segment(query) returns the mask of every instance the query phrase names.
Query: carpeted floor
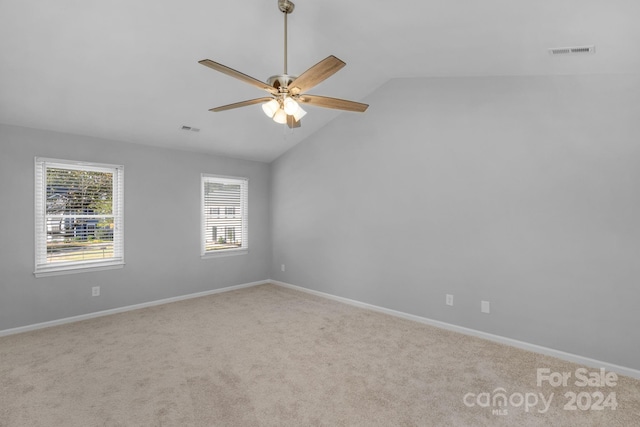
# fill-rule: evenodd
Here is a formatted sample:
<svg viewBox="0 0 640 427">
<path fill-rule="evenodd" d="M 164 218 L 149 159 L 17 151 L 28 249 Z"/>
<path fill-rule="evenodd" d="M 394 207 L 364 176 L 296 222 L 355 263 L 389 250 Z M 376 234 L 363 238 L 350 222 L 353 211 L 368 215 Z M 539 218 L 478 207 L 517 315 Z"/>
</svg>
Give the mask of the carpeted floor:
<svg viewBox="0 0 640 427">
<path fill-rule="evenodd" d="M 274 285 L 264 285 L 0 338 L 0 427 L 27 426 L 379 426 L 637 426 L 640 419 L 640 381 L 621 376 L 613 383 L 580 387 L 581 367 L 567 362 L 343 304 Z M 537 368 L 548 368 L 551 379 L 563 371 L 571 374 L 566 386 L 537 385 Z M 598 369 L 587 369 L 586 375 L 600 378 Z"/>
</svg>

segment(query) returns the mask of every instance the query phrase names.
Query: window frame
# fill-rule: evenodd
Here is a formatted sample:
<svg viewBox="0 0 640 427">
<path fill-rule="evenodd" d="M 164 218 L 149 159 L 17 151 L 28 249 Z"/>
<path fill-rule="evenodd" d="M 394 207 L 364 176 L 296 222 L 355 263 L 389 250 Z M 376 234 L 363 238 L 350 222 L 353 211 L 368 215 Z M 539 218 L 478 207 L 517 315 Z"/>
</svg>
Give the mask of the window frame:
<svg viewBox="0 0 640 427">
<path fill-rule="evenodd" d="M 202 259 L 223 257 L 227 256 L 244 255 L 249 252 L 249 244 L 248 197 L 249 179 L 245 177 L 229 176 L 205 173 L 201 173 L 201 180 L 200 192 L 201 200 L 201 224 L 200 229 L 201 241 L 200 250 Z M 241 228 L 240 232 L 241 240 L 241 247 L 224 249 L 210 250 L 206 250 L 207 214 L 209 208 L 205 204 L 205 182 L 215 182 L 223 184 L 236 184 L 240 185 L 240 208 Z M 215 219 L 223 221 L 228 217 L 226 208 L 218 208 L 217 214 L 208 214 L 215 217 Z M 221 225 L 217 230 L 217 235 L 227 235 L 228 231 L 226 225 Z M 234 206 L 234 212 L 236 211 Z"/>
<path fill-rule="evenodd" d="M 123 268 L 125 264 L 124 251 L 124 166 L 100 163 L 39 157 L 35 157 L 34 164 L 34 276 L 41 277 Z M 53 168 L 84 171 L 107 172 L 113 174 L 112 187 L 112 210 L 114 222 L 113 237 L 113 244 L 114 256 L 103 260 L 92 260 L 70 261 L 55 263 L 47 262 L 47 215 L 46 208 L 47 186 L 47 168 Z"/>
</svg>

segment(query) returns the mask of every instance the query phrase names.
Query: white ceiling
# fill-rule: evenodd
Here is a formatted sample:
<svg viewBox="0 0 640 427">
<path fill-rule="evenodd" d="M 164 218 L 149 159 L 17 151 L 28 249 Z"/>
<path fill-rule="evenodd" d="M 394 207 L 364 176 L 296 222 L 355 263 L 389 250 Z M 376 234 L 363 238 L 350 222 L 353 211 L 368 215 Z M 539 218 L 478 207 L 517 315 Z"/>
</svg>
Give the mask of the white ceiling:
<svg viewBox="0 0 640 427">
<path fill-rule="evenodd" d="M 262 80 L 283 71 L 283 16 L 274 0 L 55 0 L 0 0 L 0 122 L 132 142 L 266 161 L 271 161 L 342 113 L 310 107 L 301 127 L 292 132 L 266 118 L 258 105 L 219 113 L 208 112 L 209 108 L 265 95 L 260 90 L 198 64 L 199 59 L 209 58 Z M 626 0 L 293 0 L 297 8 L 289 17 L 289 74 L 298 74 L 332 53 L 346 62 L 348 66 L 309 92 L 365 102 L 368 94 L 390 79 L 401 77 L 640 73 L 640 0 Z M 548 55 L 547 48 L 596 44 L 596 55 L 556 57 Z M 202 129 L 199 133 L 182 131 L 183 124 Z"/>
</svg>

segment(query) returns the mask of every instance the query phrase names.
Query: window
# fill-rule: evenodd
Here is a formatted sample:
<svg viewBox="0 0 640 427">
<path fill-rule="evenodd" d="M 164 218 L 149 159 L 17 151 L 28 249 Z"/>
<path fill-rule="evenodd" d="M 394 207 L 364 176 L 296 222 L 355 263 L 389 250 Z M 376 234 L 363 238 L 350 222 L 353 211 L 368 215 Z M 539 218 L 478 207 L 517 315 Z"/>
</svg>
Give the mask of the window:
<svg viewBox="0 0 640 427">
<path fill-rule="evenodd" d="M 244 178 L 236 178 L 202 174 L 202 204 L 201 253 L 203 257 L 226 255 L 243 254 L 248 251 L 248 180 Z"/>
<path fill-rule="evenodd" d="M 123 167 L 119 166 L 51 159 L 35 158 L 35 274 L 38 278 L 42 276 L 111 268 L 121 268 L 124 264 L 123 239 Z"/>
</svg>

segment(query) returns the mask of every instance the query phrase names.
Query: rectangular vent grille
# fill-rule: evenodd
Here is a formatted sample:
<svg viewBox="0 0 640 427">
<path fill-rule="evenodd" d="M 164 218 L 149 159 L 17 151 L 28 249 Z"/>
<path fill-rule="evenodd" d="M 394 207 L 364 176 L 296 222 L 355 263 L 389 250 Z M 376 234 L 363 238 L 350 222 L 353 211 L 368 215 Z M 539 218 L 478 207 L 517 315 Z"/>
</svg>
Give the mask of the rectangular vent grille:
<svg viewBox="0 0 640 427">
<path fill-rule="evenodd" d="M 549 50 L 549 54 L 554 55 L 566 55 L 589 54 L 595 54 L 595 46 L 580 46 L 578 47 L 573 47 L 551 48 Z"/>
</svg>

